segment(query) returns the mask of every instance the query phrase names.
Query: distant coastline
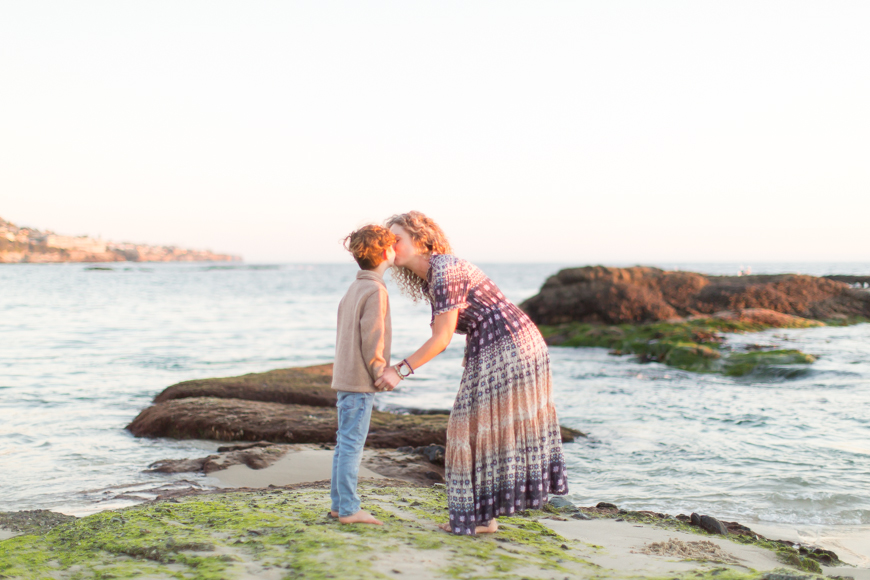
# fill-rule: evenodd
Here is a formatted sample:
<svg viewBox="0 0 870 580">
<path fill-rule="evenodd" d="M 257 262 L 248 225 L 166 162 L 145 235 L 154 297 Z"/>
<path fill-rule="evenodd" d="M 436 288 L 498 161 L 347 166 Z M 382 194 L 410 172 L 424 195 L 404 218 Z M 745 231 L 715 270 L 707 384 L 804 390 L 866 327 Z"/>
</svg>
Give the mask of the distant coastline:
<svg viewBox="0 0 870 580">
<path fill-rule="evenodd" d="M 142 262 L 215 261 L 241 261 L 242 257 L 228 254 L 219 254 L 206 250 L 195 250 L 180 248 L 173 246 L 156 246 L 125 242 L 121 243 L 92 238 L 88 236 L 69 236 L 59 235 L 51 231 L 43 231 L 32 228 L 17 226 L 0 218 L 0 263 L 54 263 L 77 262 Z"/>
</svg>

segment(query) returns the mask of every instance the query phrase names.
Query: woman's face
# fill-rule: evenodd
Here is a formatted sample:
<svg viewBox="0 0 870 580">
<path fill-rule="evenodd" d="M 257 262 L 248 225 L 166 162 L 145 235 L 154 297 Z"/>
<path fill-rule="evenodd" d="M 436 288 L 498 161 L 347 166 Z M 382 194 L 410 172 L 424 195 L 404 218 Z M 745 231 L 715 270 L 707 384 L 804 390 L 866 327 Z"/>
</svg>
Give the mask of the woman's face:
<svg viewBox="0 0 870 580">
<path fill-rule="evenodd" d="M 396 236 L 397 240 L 394 245 L 395 255 L 395 265 L 399 267 L 406 266 L 413 258 L 422 252 L 417 248 L 412 239 L 405 229 L 398 225 L 393 224 L 389 230 Z"/>
</svg>

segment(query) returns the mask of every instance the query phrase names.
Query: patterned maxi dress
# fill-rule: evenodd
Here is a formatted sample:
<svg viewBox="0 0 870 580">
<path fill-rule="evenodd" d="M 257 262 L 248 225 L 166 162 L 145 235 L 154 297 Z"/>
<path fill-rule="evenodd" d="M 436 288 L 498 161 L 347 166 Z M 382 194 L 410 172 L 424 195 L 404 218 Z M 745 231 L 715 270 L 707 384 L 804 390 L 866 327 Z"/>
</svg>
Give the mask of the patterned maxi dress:
<svg viewBox="0 0 870 580">
<path fill-rule="evenodd" d="M 518 307 L 511 303 L 477 267 L 452 255 L 433 255 L 423 291 L 430 297 L 433 316 L 460 308 L 456 332 L 466 335 L 465 369 L 448 424 L 445 464 L 450 527 L 455 534 L 474 534 L 476 525 L 488 525 L 492 518 L 526 509 L 539 509 L 546 503 L 548 494 L 565 495 L 568 491 L 561 436 L 553 401 L 548 349 L 536 326 Z"/>
</svg>

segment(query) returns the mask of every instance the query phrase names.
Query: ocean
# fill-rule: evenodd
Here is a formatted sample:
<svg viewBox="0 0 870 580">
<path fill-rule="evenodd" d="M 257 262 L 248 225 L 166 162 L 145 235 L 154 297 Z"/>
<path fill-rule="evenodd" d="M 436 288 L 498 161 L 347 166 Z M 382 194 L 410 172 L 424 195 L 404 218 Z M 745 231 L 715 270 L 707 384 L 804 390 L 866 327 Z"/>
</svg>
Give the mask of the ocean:
<svg viewBox="0 0 870 580">
<path fill-rule="evenodd" d="M 227 376 L 332 361 L 336 305 L 357 271 L 354 265 L 159 263 L 0 265 L 0 511 L 48 509 L 76 515 L 132 504 L 160 487 L 213 484 L 208 476 L 147 474 L 142 471 L 159 459 L 204 456 L 218 447 L 216 442 L 133 438 L 124 428 L 164 387 L 188 379 Z M 870 323 L 842 328 L 780 329 L 749 335 L 728 335 L 730 343 L 783 344 L 819 356 L 819 360 L 799 376 L 735 378 L 689 373 L 655 363 L 641 364 L 630 356 L 611 356 L 603 349 L 551 348 L 556 403 L 561 423 L 590 435 L 564 447 L 569 472 L 570 500 L 585 506 L 605 500 L 626 509 L 651 510 L 675 514 L 697 512 L 746 523 L 862 526 L 870 521 Z M 405 407 L 450 409 L 460 380 L 464 337 L 456 336 L 449 349 L 392 392 L 377 395 L 381 409 Z M 409 301 L 390 283 L 395 357 L 408 356 L 429 337 L 429 305 Z M 511 300 L 518 303 L 536 293 L 546 279 L 567 264 L 478 264 Z M 869 274 L 870 264 L 753 264 L 753 273 Z M 735 275 L 741 264 L 655 264 L 663 268 Z"/>
</svg>

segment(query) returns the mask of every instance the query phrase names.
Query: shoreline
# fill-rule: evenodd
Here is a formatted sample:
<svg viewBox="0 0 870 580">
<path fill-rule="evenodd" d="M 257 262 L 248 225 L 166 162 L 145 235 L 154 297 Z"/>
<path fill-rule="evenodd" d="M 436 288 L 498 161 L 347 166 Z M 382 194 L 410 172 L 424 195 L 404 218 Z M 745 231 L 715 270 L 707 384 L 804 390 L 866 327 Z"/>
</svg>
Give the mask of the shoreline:
<svg viewBox="0 0 870 580">
<path fill-rule="evenodd" d="M 388 524 L 381 529 L 365 526 L 341 526 L 324 518 L 328 503 L 332 450 L 315 445 L 298 445 L 266 467 L 254 469 L 240 463 L 209 473 L 205 481 L 212 489 L 183 488 L 128 507 L 101 511 L 82 518 L 63 518 L 66 522 L 28 537 L 4 527 L 0 519 L 0 574 L 13 578 L 20 577 L 4 571 L 4 553 L 25 549 L 42 550 L 75 528 L 82 545 L 90 537 L 99 544 L 101 526 L 123 526 L 120 536 L 127 540 L 148 521 L 147 529 L 170 526 L 169 538 L 151 546 L 160 553 L 136 557 L 138 541 L 150 542 L 150 533 L 124 544 L 121 559 L 154 568 L 151 573 L 192 562 L 190 553 L 201 559 L 213 551 L 219 557 L 228 553 L 221 545 L 223 534 L 243 542 L 274 547 L 267 539 L 272 534 L 286 534 L 286 526 L 300 525 L 307 535 L 317 530 L 319 541 L 336 548 L 350 537 L 379 541 L 393 547 L 372 559 L 364 551 L 356 554 L 366 573 L 348 577 L 371 578 L 410 574 L 415 578 L 442 578 L 445 562 L 474 559 L 480 572 L 492 565 L 490 578 L 516 578 L 498 566 L 520 571 L 527 578 L 561 578 L 567 575 L 587 575 L 593 571 L 600 577 L 719 576 L 726 568 L 730 578 L 755 578 L 766 572 L 808 578 L 807 560 L 783 561 L 784 547 L 754 540 L 751 535 L 714 535 L 671 516 L 649 512 L 619 510 L 616 506 L 576 507 L 554 495 L 544 511 L 527 511 L 525 517 L 500 517 L 501 531 L 490 537 L 460 538 L 439 532 L 435 526 L 447 517 L 443 485 L 426 486 L 379 473 L 373 468 L 380 450 L 368 450 L 360 475 L 360 489 L 364 509 L 371 509 Z M 870 526 L 824 527 L 753 524 L 752 533 L 835 551 L 844 564 L 820 567 L 816 573 L 870 580 Z M 223 577 L 246 577 L 257 566 L 263 577 L 274 577 L 255 551 L 235 550 Z M 200 536 L 212 526 L 202 526 L 203 517 L 212 522 L 229 516 L 227 505 L 254 510 L 207 541 Z M 109 570 L 118 578 L 128 577 L 112 550 L 92 554 L 96 565 Z M 302 554 L 283 540 L 280 549 L 270 551 L 270 558 L 288 557 L 286 566 L 293 566 L 293 554 L 308 561 L 312 554 Z M 174 524 L 177 510 L 189 511 L 192 524 Z M 536 563 L 528 570 L 512 558 L 520 554 Z M 267 525 L 274 518 L 290 518 L 284 528 Z M 174 544 L 196 547 L 174 552 L 164 547 Z M 356 544 L 349 542 L 348 553 L 356 553 Z M 70 559 L 78 555 L 78 548 L 70 548 Z M 98 527 L 84 525 L 88 522 L 102 522 Z"/>
<path fill-rule="evenodd" d="M 227 491 L 236 488 L 267 488 L 271 486 L 279 487 L 330 480 L 332 451 L 308 446 L 311 449 L 302 449 L 289 453 L 268 467 L 256 470 L 243 465 L 234 465 L 226 469 L 213 472 L 208 477 L 217 481 L 216 486 Z M 841 526 L 823 525 L 766 523 L 758 522 L 747 525 L 751 530 L 768 538 L 789 541 L 804 545 L 810 545 L 835 552 L 843 562 L 870 570 L 870 525 L 855 525 L 845 524 Z M 366 456 L 359 472 L 360 479 L 378 480 L 389 477 L 377 473 L 370 468 L 377 468 L 371 464 L 372 450 L 366 449 Z M 560 496 L 551 496 L 550 501 Z"/>
<path fill-rule="evenodd" d="M 853 561 L 860 563 L 858 560 L 853 560 L 847 552 L 829 543 L 825 544 L 824 542 L 835 542 L 839 545 L 851 550 L 855 555 L 863 558 L 864 549 L 859 542 L 855 542 L 857 535 L 865 533 L 865 529 L 860 526 L 824 526 L 798 525 L 771 525 L 766 528 L 773 531 L 764 532 L 766 524 L 762 523 L 756 525 L 746 521 L 755 514 L 745 512 L 740 508 L 750 506 L 763 506 L 764 504 L 755 503 L 750 496 L 745 497 L 739 500 L 732 487 L 732 493 L 725 497 L 730 497 L 729 501 L 717 504 L 723 506 L 723 511 L 744 513 L 742 521 L 752 527 L 753 530 L 771 538 L 787 539 L 797 542 L 820 545 L 822 547 L 828 547 L 848 562 Z M 224 471 L 227 473 L 220 472 L 210 475 L 209 479 L 196 477 L 193 483 L 198 484 L 203 483 L 207 481 L 210 486 L 213 482 L 217 488 L 215 475 L 220 476 L 232 472 L 239 472 L 239 475 L 245 477 L 253 477 L 255 480 L 248 480 L 224 481 L 222 485 L 225 487 L 221 490 L 216 490 L 210 495 L 231 494 L 246 494 L 246 497 L 254 498 L 264 493 L 271 493 L 276 489 L 283 489 L 286 485 L 295 486 L 299 489 L 307 489 L 318 490 L 319 496 L 313 498 L 312 501 L 321 501 L 323 488 L 322 483 L 317 485 L 313 484 L 309 485 L 309 480 L 322 482 L 325 476 L 319 474 L 319 473 L 309 461 L 306 467 L 298 469 L 290 469 L 290 466 L 285 466 L 284 472 L 291 475 L 296 479 L 290 480 L 284 480 L 278 479 L 280 474 L 275 474 L 276 479 L 269 480 L 255 481 L 258 479 L 262 479 L 262 475 L 269 472 L 265 470 L 252 470 L 242 467 L 232 467 Z M 686 504 L 688 503 L 673 499 L 682 497 L 677 493 L 672 493 L 673 491 L 683 489 L 679 486 L 675 486 L 673 479 L 669 482 L 667 481 L 663 482 L 669 487 L 662 486 L 645 495 L 646 501 L 642 498 L 632 498 L 629 494 L 623 493 L 616 494 L 625 501 L 628 506 L 630 501 L 634 509 L 644 509 L 638 506 L 640 501 L 649 504 L 659 500 L 658 504 L 657 511 L 668 511 L 667 508 L 679 505 L 681 509 L 688 509 Z M 176 504 L 172 499 L 168 493 L 166 498 L 156 502 L 149 500 L 139 500 L 138 504 L 134 506 L 129 506 L 129 504 L 125 506 L 116 505 L 124 501 L 119 499 L 115 504 L 114 508 L 107 512 L 103 511 L 107 508 L 112 501 L 100 502 L 98 496 L 104 492 L 101 488 L 97 490 L 91 490 L 88 496 L 84 497 L 85 501 L 93 497 L 98 503 L 94 504 L 94 507 L 102 511 L 108 517 L 109 515 L 123 519 L 127 517 L 125 514 L 129 513 L 143 513 L 147 512 L 148 506 L 157 505 Z M 649 386 L 664 387 L 675 384 L 668 375 L 662 374 L 669 371 L 669 369 L 660 369 L 659 365 L 649 366 L 650 372 L 657 371 L 662 372 L 648 380 L 666 380 L 669 382 L 653 383 L 640 383 L 642 376 L 638 373 L 636 382 L 633 375 L 635 368 L 642 369 L 636 372 L 640 373 L 643 369 L 637 365 L 636 360 L 624 365 L 622 360 L 614 360 L 612 367 L 623 366 L 631 371 L 632 375 L 630 378 L 632 381 L 629 386 L 636 387 L 637 392 L 643 392 L 644 389 L 649 390 L 655 390 L 646 388 Z M 583 481 L 579 480 L 574 492 L 584 497 L 582 501 L 583 505 L 587 505 L 590 497 L 594 497 L 608 502 L 608 497 L 611 492 L 616 492 L 619 488 L 607 485 L 590 488 L 588 493 L 583 488 Z M 110 462 L 106 467 L 101 470 L 104 476 L 98 485 L 109 485 L 114 478 L 114 481 L 122 481 L 126 480 L 118 477 L 119 470 L 117 472 Z M 812 519 L 815 514 L 821 514 L 825 516 L 823 519 L 832 521 L 836 521 L 840 516 L 838 514 L 840 510 L 821 510 L 813 512 L 811 507 L 810 511 L 804 510 L 795 514 L 796 518 L 800 512 L 807 516 L 807 519 Z M 626 373 L 624 371 L 612 372 L 611 373 L 606 367 L 600 376 L 607 378 L 599 380 L 602 383 L 613 381 L 629 380 L 621 375 Z M 140 463 L 148 463 L 158 458 L 150 454 L 147 460 L 143 460 L 141 456 L 132 456 L 132 461 L 127 461 L 126 465 L 132 468 L 134 473 L 143 467 Z M 852 499 L 840 504 L 843 508 L 853 510 L 848 513 L 853 515 L 857 509 L 863 507 L 863 502 L 856 501 L 856 494 L 852 493 Z M 188 496 L 176 495 L 175 498 L 179 503 L 192 502 L 202 502 L 196 497 L 203 498 L 209 494 L 203 493 L 198 494 L 191 494 Z M 249 403 L 241 402 L 243 398 L 240 393 L 227 393 L 233 395 L 228 398 L 234 401 L 234 408 L 241 409 L 247 406 L 254 406 L 254 402 Z M 618 517 L 607 518 L 612 524 L 620 524 L 625 532 L 633 533 L 630 528 L 634 528 L 635 522 L 623 517 L 624 522 L 615 522 Z M 129 495 L 134 495 L 141 491 L 149 491 L 141 488 L 148 487 L 154 488 L 160 486 L 152 480 L 149 485 L 139 486 L 141 489 L 131 489 L 136 486 L 124 486 Z M 227 486 L 238 486 L 241 485 L 246 485 L 250 487 L 257 487 L 261 488 L 268 485 L 274 485 L 279 487 L 268 490 L 254 491 L 251 490 L 237 491 L 237 488 Z M 545 522 L 540 525 L 549 526 L 548 529 L 553 530 L 553 526 L 561 526 L 564 522 L 538 514 L 533 516 L 539 519 L 534 521 L 548 519 L 557 522 L 551 526 Z M 734 472 L 730 472 L 726 475 L 722 476 L 720 485 L 727 485 L 728 480 L 726 477 L 730 479 L 731 483 L 739 483 L 735 478 L 740 476 L 734 474 Z M 590 368 L 594 370 L 602 366 L 597 363 L 598 359 L 607 357 L 606 351 L 595 354 L 597 358 L 593 357 L 588 358 L 594 363 Z M 189 400 L 194 399 L 201 395 L 205 397 L 206 393 L 199 393 L 195 394 L 192 392 L 179 399 L 184 400 Z M 571 366 L 577 361 L 565 359 L 563 370 L 570 371 L 575 369 Z M 55 501 L 55 497 L 43 495 L 43 505 L 51 505 Z M 717 513 L 715 504 L 706 504 L 709 511 L 701 513 L 708 513 L 715 516 Z M 252 386 L 248 386 L 243 389 L 247 396 L 253 397 L 256 393 Z M 597 447 L 603 447 L 597 444 L 601 442 L 590 439 L 591 444 L 589 447 L 590 453 Z M 625 472 L 617 468 L 611 471 L 617 478 L 621 478 Z M 598 404 L 610 404 L 615 401 L 614 405 L 618 405 L 619 401 L 611 398 L 602 399 L 603 403 Z M 87 522 L 101 522 L 105 523 L 106 520 L 95 517 L 93 519 L 81 518 Z M 387 477 L 395 478 L 394 476 L 385 474 L 379 474 L 377 470 L 370 472 L 382 476 L 375 479 L 381 480 Z M 322 449 L 320 451 L 313 449 L 311 455 L 322 455 L 328 450 Z M 579 427 L 585 426 L 583 422 L 575 419 L 574 423 L 568 423 Z M 740 348 L 744 347 L 752 340 L 749 339 L 740 341 Z M 578 357 L 579 364 L 592 364 L 584 358 Z M 243 377 L 228 377 L 219 380 L 225 382 L 241 378 Z M 637 530 L 647 526 L 647 522 L 637 522 L 638 527 Z M 245 428 L 246 435 L 250 425 L 240 423 L 239 428 Z M 763 513 L 770 515 L 772 513 L 774 518 L 780 516 L 779 512 L 766 512 Z M 100 274 L 96 274 L 93 280 L 107 279 Z M 163 448 L 163 442 L 157 442 L 157 445 L 150 449 Z M 306 411 L 305 417 L 310 419 L 313 414 L 313 411 Z M 692 507 L 699 505 L 698 502 L 691 501 L 687 504 Z M 630 481 L 627 476 L 624 484 L 629 485 L 638 478 Z M 406 484 L 395 484 L 395 486 L 404 489 Z M 824 333 L 831 333 L 834 329 L 818 331 Z M 391 509 L 386 502 L 381 509 Z M 562 536 L 568 538 L 570 530 L 563 533 Z M 325 469 L 327 461 L 322 461 L 321 468 Z M 310 455 L 306 452 L 301 452 L 297 455 L 304 456 Z M 847 570 L 844 575 L 849 576 L 855 576 Z M 582 451 L 586 446 L 576 448 L 575 451 Z M 819 352 L 826 353 L 830 351 L 820 348 Z M 396 447 L 402 443 L 391 443 L 391 446 Z M 767 389 L 767 391 L 780 391 L 783 389 Z M 135 371 L 132 375 L 139 375 L 142 371 Z M 118 491 L 116 495 L 123 495 L 124 491 Z M 594 508 L 578 508 L 581 510 L 591 510 Z M 214 387 L 216 380 L 209 379 Z M 375 485 L 370 482 L 366 482 L 365 486 Z M 697 534 L 693 536 L 686 536 L 690 538 L 694 537 L 698 541 Z M 866 331 L 859 337 L 867 337 Z M 150 359 L 141 362 L 154 363 Z M 824 365 L 825 358 L 823 355 L 821 364 Z M 218 445 L 218 441 L 212 441 L 211 444 Z M 129 475 L 132 471 L 128 470 L 123 472 Z M 809 352 L 817 352 L 816 350 L 805 349 Z M 223 385 L 223 388 L 228 388 L 233 385 Z M 597 544 L 596 540 L 592 539 L 587 544 L 590 542 Z M 162 493 L 164 490 L 154 492 L 155 494 Z M 814 492 L 819 488 L 814 486 L 816 487 L 810 491 Z M 729 505 L 735 508 L 734 510 L 729 510 Z M 614 502 L 622 506 L 619 500 Z M 556 516 L 564 518 L 566 514 Z M 738 387 L 743 386 L 743 383 L 738 383 Z M 420 386 L 425 388 L 426 384 L 420 384 Z M 230 443 L 235 443 L 238 441 L 226 441 Z M 256 373 L 258 375 L 267 374 L 269 373 Z M 331 406 L 328 404 L 321 405 L 325 407 Z M 230 403 L 222 402 L 222 406 Z M 25 477 L 19 481 L 27 481 Z M 415 489 L 412 485 L 407 489 Z M 643 427 L 639 422 L 637 427 Z M 514 524 L 508 523 L 508 528 Z M 709 537 L 702 535 L 702 539 Z M 643 375 L 649 374 L 646 370 Z M 214 396 L 214 393 L 210 393 L 209 396 Z M 577 393 L 568 393 L 573 396 Z M 134 480 L 137 478 L 133 477 L 129 480 Z M 680 389 L 672 389 L 672 391 L 676 391 Z M 9 473 L 10 477 L 15 473 Z M 789 514 L 785 514 L 786 520 Z M 4 550 L 0 547 L 0 553 Z M 135 377 L 134 381 L 140 380 Z M 231 437 L 236 434 L 230 433 Z M 90 487 L 97 487 L 97 485 L 93 485 Z M 842 520 L 846 522 L 849 518 Z M 568 523 L 573 526 L 577 524 Z M 580 369 L 585 372 L 587 369 Z M 164 487 L 171 487 L 171 484 Z M 191 360 L 201 360 L 195 358 Z M 607 407 L 611 409 L 617 407 Z M 635 514 L 641 512 L 631 512 Z M 1 569 L 0 574 L 4 574 Z M 779 427 L 783 426 L 780 422 Z M 639 547 L 635 544 L 634 548 Z M 617 549 L 614 545 L 613 550 Z M 728 410 L 726 407 L 726 416 Z M 163 451 L 157 451 L 159 454 Z M 196 450 L 192 453 L 198 453 Z M 622 488 L 627 490 L 631 488 Z M 825 372 L 830 371 L 828 368 Z M 585 382 L 582 386 L 586 386 Z M 72 481 L 76 477 L 73 476 Z M 175 480 L 178 478 L 170 478 Z M 253 499 L 249 501 L 257 501 Z M 739 416 L 738 419 L 743 419 Z M 604 444 L 608 441 L 603 441 Z M 418 443 L 413 444 L 418 446 Z M 108 521 L 111 522 L 111 517 Z M 631 513 L 630 516 L 634 517 Z M 1 544 L 0 546 L 6 547 Z M 593 436 L 597 435 L 593 433 Z M 860 485 L 857 489 L 860 489 Z"/>
</svg>

